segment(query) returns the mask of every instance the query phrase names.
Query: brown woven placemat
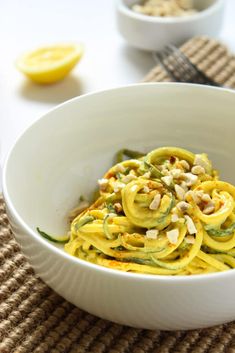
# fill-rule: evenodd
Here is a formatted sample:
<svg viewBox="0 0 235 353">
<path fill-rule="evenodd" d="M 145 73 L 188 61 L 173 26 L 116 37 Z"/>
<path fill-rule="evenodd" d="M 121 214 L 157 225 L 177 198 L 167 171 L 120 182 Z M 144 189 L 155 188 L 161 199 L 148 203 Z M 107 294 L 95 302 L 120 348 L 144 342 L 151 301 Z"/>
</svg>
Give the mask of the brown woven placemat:
<svg viewBox="0 0 235 353">
<path fill-rule="evenodd" d="M 167 332 L 136 329 L 119 325 L 100 319 L 81 310 L 66 301 L 54 292 L 35 275 L 31 267 L 23 255 L 11 232 L 5 211 L 4 200 L 0 198 L 0 327 L 0 353 L 148 353 L 235 353 L 235 322 L 201 330 Z M 212 78 L 226 86 L 235 87 L 235 59 L 228 53 L 227 49 L 215 41 L 204 38 L 194 38 L 182 47 L 186 55 Z M 160 67 L 156 67 L 146 76 L 145 81 L 165 81 L 170 80 Z"/>
<path fill-rule="evenodd" d="M 180 48 L 200 70 L 202 70 L 207 76 L 211 78 L 216 82 L 226 87 L 235 88 L 235 56 L 230 53 L 227 47 L 222 44 L 214 39 L 210 39 L 206 37 L 195 37 L 187 42 Z M 160 81 L 171 81 L 171 80 L 165 71 L 160 66 L 156 66 L 153 70 L 150 71 L 144 79 L 145 83 L 147 81 L 151 82 Z"/>
</svg>

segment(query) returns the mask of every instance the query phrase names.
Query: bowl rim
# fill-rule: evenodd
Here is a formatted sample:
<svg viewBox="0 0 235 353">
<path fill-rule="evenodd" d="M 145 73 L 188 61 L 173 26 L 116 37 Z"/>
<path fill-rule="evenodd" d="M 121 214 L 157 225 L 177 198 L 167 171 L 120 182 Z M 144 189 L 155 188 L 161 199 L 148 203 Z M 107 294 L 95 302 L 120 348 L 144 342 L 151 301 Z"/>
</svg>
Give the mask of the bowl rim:
<svg viewBox="0 0 235 353">
<path fill-rule="evenodd" d="M 42 237 L 26 223 L 18 213 L 10 197 L 7 186 L 7 172 L 8 166 L 11 156 L 17 145 L 24 136 L 27 133 L 43 120 L 47 118 L 51 113 L 61 109 L 65 106 L 77 101 L 101 94 L 101 95 L 116 91 L 121 91 L 126 89 L 139 88 L 153 86 L 158 87 L 162 86 L 169 87 L 188 87 L 195 90 L 216 91 L 235 95 L 235 91 L 233 89 L 229 88 L 218 87 L 195 84 L 171 82 L 148 82 L 144 83 L 138 83 L 125 85 L 107 89 L 94 91 L 68 100 L 50 109 L 42 115 L 22 132 L 19 135 L 5 157 L 2 172 L 2 187 L 4 200 L 11 213 L 23 230 L 42 246 L 50 250 L 53 254 L 89 270 L 93 270 L 100 273 L 103 273 L 108 276 L 113 276 L 121 278 L 124 280 L 141 281 L 169 283 L 197 283 L 203 281 L 213 281 L 222 277 L 224 278 L 228 278 L 235 275 L 235 270 L 205 274 L 198 274 L 190 276 L 186 276 L 180 275 L 176 276 L 170 275 L 158 275 L 134 273 L 113 269 L 89 262 L 68 254 L 62 249 L 57 247 Z"/>
<path fill-rule="evenodd" d="M 210 5 L 205 9 L 189 16 L 175 17 L 167 17 L 149 16 L 142 14 L 137 13 L 132 10 L 125 4 L 125 0 L 117 0 L 117 5 L 118 11 L 119 11 L 124 15 L 133 19 L 140 21 L 149 23 L 164 24 L 169 23 L 167 24 L 185 23 L 197 21 L 208 17 L 209 16 L 213 15 L 213 13 L 217 11 L 222 9 L 225 5 L 225 0 L 214 0 L 214 3 Z"/>
</svg>

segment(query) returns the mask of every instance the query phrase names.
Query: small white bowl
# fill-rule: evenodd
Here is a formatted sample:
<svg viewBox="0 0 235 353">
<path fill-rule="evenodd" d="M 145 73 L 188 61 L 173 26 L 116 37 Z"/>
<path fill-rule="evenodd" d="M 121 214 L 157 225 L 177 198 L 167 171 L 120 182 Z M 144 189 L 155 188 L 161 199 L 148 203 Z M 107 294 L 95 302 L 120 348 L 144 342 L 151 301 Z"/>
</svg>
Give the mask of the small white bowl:
<svg viewBox="0 0 235 353">
<path fill-rule="evenodd" d="M 136 0 L 117 0 L 117 22 L 118 28 L 121 34 L 127 41 L 130 45 L 140 49 L 151 51 L 161 50 L 167 44 L 181 45 L 185 41 L 192 37 L 200 35 L 206 35 L 212 37 L 216 37 L 220 30 L 222 25 L 223 16 L 225 4 L 225 0 L 194 0 L 195 8 L 200 10 L 198 13 L 183 17 L 157 17 L 149 16 L 137 13 L 131 9 L 132 5 L 140 2 Z"/>
<path fill-rule="evenodd" d="M 92 193 L 98 180 L 112 163 L 115 152 L 124 147 L 147 151 L 159 146 L 170 145 L 180 146 L 196 152 L 207 152 L 212 159 L 216 168 L 220 170 L 222 179 L 235 183 L 235 141 L 234 137 L 235 125 L 234 113 L 235 109 L 235 92 L 223 89 L 175 83 L 136 84 L 135 85 L 104 91 L 75 98 L 50 111 L 30 127 L 18 140 L 9 154 L 4 166 L 3 175 L 3 190 L 10 222 L 17 239 L 36 272 L 49 286 L 69 301 L 81 308 L 100 317 L 119 323 L 142 328 L 171 330 L 180 329 L 192 329 L 219 324 L 235 319 L 235 270 L 219 273 L 186 277 L 150 275 L 127 273 L 99 266 L 68 255 L 62 248 L 47 241 L 36 232 L 36 226 L 52 234 L 62 234 L 68 227 L 66 220 L 67 213 L 76 203 L 79 195 Z"/>
</svg>

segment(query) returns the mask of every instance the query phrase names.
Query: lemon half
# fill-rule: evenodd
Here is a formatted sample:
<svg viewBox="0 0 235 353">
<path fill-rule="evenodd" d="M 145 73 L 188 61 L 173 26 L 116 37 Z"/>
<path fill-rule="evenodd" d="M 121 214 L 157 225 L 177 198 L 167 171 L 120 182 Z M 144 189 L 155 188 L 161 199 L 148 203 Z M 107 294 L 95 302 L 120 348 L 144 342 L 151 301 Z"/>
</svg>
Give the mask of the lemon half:
<svg viewBox="0 0 235 353">
<path fill-rule="evenodd" d="M 78 63 L 84 52 L 83 45 L 79 44 L 60 44 L 62 45 L 57 45 L 40 48 L 34 51 L 25 54 L 19 58 L 16 64 L 18 69 L 35 82 L 44 84 L 53 83 L 63 79 L 74 67 Z"/>
</svg>

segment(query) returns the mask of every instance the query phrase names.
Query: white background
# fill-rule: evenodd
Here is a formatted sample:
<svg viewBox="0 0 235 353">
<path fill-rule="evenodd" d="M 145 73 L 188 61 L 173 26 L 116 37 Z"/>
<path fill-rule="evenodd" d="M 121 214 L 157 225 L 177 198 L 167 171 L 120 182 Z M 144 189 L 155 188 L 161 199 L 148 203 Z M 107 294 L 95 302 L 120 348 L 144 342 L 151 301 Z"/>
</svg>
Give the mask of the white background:
<svg viewBox="0 0 235 353">
<path fill-rule="evenodd" d="M 115 0 L 0 0 L 0 37 L 1 41 L 0 56 L 0 88 L 1 92 L 0 107 L 0 127 L 1 161 L 18 135 L 30 124 L 49 109 L 66 100 L 75 96 L 96 90 L 123 85 L 140 81 L 154 65 L 151 54 L 130 48 L 118 34 L 115 22 Z M 81 62 L 69 77 L 62 82 L 49 86 L 38 86 L 28 81 L 16 70 L 14 62 L 21 53 L 45 44 L 64 42 L 66 41 L 81 42 L 85 44 L 85 54 Z M 227 4 L 222 32 L 219 37 L 235 52 L 235 24 L 234 20 L 235 8 L 235 0 L 227 0 Z"/>
</svg>

